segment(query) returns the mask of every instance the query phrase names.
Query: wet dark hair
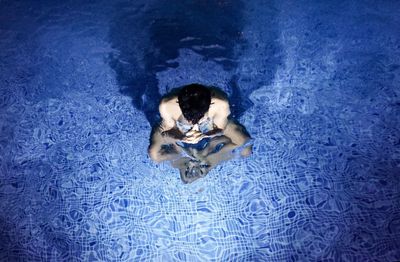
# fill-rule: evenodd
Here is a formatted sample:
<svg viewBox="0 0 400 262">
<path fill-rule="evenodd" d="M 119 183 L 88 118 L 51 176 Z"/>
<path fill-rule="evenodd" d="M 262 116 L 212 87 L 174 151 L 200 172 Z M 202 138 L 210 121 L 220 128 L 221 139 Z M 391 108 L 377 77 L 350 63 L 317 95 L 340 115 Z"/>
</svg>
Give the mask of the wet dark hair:
<svg viewBox="0 0 400 262">
<path fill-rule="evenodd" d="M 184 117 L 189 121 L 193 123 L 197 123 L 204 115 L 208 110 L 211 103 L 211 92 L 209 88 L 205 86 L 198 84 L 192 84 L 184 86 L 180 89 L 178 95 L 178 101 Z"/>
</svg>

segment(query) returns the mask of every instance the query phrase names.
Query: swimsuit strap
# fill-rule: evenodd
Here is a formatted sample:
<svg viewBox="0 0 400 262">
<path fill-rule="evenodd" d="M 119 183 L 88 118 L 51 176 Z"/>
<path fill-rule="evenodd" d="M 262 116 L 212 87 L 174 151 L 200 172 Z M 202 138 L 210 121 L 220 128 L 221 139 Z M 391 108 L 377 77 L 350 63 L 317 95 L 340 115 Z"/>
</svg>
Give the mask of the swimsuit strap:
<svg viewBox="0 0 400 262">
<path fill-rule="evenodd" d="M 208 118 L 207 116 L 206 120 L 199 124 L 199 128 L 202 133 L 205 133 L 213 129 L 213 124 L 209 116 Z"/>
</svg>

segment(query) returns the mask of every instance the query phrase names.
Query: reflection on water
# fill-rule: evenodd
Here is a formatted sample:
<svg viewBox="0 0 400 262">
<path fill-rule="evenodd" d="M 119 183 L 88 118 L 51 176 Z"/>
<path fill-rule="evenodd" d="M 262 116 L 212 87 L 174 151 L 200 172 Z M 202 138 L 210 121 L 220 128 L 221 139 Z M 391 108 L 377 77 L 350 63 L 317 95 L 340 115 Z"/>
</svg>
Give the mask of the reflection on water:
<svg viewBox="0 0 400 262">
<path fill-rule="evenodd" d="M 248 156 L 251 152 L 251 145 L 244 144 L 238 145 L 232 142 L 232 139 L 224 135 L 223 135 L 208 139 L 204 139 L 198 143 L 202 146 L 200 148 L 187 146 L 182 144 L 182 148 L 186 156 L 177 159 L 172 161 L 173 166 L 179 169 L 181 179 L 185 183 L 191 183 L 198 179 L 207 175 L 209 171 L 223 161 L 229 160 L 237 156 Z M 245 141 L 250 141 L 249 136 Z M 206 142 L 202 141 L 206 140 Z"/>
</svg>

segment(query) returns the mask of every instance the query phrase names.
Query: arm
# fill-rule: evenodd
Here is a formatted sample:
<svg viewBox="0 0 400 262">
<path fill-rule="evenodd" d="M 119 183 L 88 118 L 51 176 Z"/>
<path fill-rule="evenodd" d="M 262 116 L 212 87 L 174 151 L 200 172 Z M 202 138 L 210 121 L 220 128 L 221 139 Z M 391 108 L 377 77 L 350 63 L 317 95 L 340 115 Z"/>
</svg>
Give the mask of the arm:
<svg viewBox="0 0 400 262">
<path fill-rule="evenodd" d="M 167 160 L 173 160 L 180 157 L 182 149 L 174 143 L 178 140 L 173 137 L 167 135 L 163 135 L 160 127 L 157 127 L 153 133 L 151 139 L 151 143 L 149 147 L 148 152 L 152 160 L 156 162 L 161 162 Z"/>
<path fill-rule="evenodd" d="M 230 114 L 230 109 L 228 101 L 226 100 L 221 99 L 217 98 L 213 98 L 212 103 L 209 110 L 209 115 L 212 119 L 213 123 L 213 129 L 205 133 L 206 136 L 208 136 L 212 137 L 218 135 L 222 135 L 223 131 L 226 127 L 228 122 L 228 117 Z"/>
<path fill-rule="evenodd" d="M 172 98 L 166 99 L 166 98 L 161 101 L 161 102 L 159 106 L 159 110 L 162 121 L 160 127 L 162 129 L 161 134 L 163 136 L 170 137 L 175 139 L 180 140 L 184 138 L 184 134 L 177 128 L 176 123 L 176 119 L 178 119 L 181 113 L 179 106 L 176 102 L 176 98 Z"/>
<path fill-rule="evenodd" d="M 232 151 L 237 147 L 232 141 L 229 137 L 223 135 L 213 138 L 207 146 L 201 153 L 201 156 L 202 154 L 201 160 L 209 165 L 209 170 L 213 168 L 221 162 L 224 161 L 228 160 L 234 157 L 234 154 L 232 154 Z"/>
<path fill-rule="evenodd" d="M 162 131 L 161 134 L 164 137 L 166 137 L 166 139 L 171 138 L 177 141 L 177 140 L 181 140 L 185 138 L 185 136 L 178 128 L 174 127 L 170 129 L 165 131 Z"/>
<path fill-rule="evenodd" d="M 228 116 L 231 114 L 229 104 L 227 100 L 223 100 L 216 98 L 214 98 L 212 102 L 213 103 L 210 108 L 209 113 L 210 116 L 213 120 L 213 124 L 215 125 L 215 129 L 224 130 L 228 123 Z"/>
<path fill-rule="evenodd" d="M 244 157 L 250 155 L 252 151 L 252 145 L 245 146 L 244 148 L 239 148 L 247 143 L 250 139 L 249 135 L 242 125 L 230 120 L 227 124 L 225 129 L 223 135 L 212 138 L 206 148 L 202 151 L 198 152 L 197 157 L 210 165 L 210 169 L 217 165 L 220 162 L 228 160 L 236 156 L 237 155 L 232 152 L 236 149 L 240 150 L 240 155 Z"/>
<path fill-rule="evenodd" d="M 169 97 L 164 99 L 160 102 L 159 109 L 160 115 L 162 119 L 160 126 L 156 128 L 153 132 L 151 139 L 151 143 L 149 147 L 149 154 L 152 159 L 157 162 L 161 162 L 167 160 L 173 160 L 181 156 L 182 148 L 176 145 L 176 142 L 183 139 L 186 136 L 176 127 L 176 121 L 182 113 L 177 102 L 177 97 Z"/>
<path fill-rule="evenodd" d="M 249 135 L 244 126 L 232 120 L 229 120 L 227 125 L 224 131 L 224 135 L 230 138 L 232 142 L 235 146 L 235 148 L 242 146 L 251 139 L 250 135 Z M 240 154 L 245 157 L 250 155 L 252 152 L 252 145 L 250 144 L 241 150 Z"/>
<path fill-rule="evenodd" d="M 177 112 L 176 112 L 179 107 L 180 106 L 174 105 L 174 99 L 164 99 L 160 102 L 159 109 L 160 115 L 162 119 L 161 126 L 161 128 L 165 131 L 169 130 L 175 127 L 176 126 L 175 121 Z"/>
</svg>

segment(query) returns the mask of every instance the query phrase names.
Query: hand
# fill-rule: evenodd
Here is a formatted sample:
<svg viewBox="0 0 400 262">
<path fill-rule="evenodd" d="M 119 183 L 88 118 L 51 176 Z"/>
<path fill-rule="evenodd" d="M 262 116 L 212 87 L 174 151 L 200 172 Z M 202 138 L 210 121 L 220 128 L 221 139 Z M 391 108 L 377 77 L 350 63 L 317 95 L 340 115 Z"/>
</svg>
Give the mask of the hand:
<svg viewBox="0 0 400 262">
<path fill-rule="evenodd" d="M 172 129 L 165 131 L 164 131 L 161 133 L 163 137 L 167 137 L 178 140 L 182 140 L 185 136 L 181 131 L 176 128 L 172 128 Z"/>
<path fill-rule="evenodd" d="M 184 137 L 182 141 L 186 143 L 196 144 L 197 143 L 205 137 L 206 137 L 202 132 L 193 130 L 191 130 L 185 134 L 186 136 Z"/>
<path fill-rule="evenodd" d="M 207 137 L 211 137 L 222 136 L 223 134 L 223 130 L 218 128 L 215 128 L 211 130 L 205 133 L 205 134 Z"/>
</svg>

